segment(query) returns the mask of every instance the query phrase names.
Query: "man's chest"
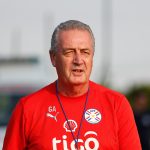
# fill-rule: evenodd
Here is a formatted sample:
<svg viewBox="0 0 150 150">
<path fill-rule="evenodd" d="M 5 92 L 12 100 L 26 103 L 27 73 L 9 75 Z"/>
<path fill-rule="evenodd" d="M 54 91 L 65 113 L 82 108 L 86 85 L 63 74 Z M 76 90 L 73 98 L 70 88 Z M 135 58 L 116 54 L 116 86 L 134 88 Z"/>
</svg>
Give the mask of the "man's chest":
<svg viewBox="0 0 150 150">
<path fill-rule="evenodd" d="M 75 150 L 75 139 L 79 140 L 78 141 L 78 146 L 81 150 L 85 150 L 112 149 L 117 147 L 118 143 L 117 137 L 115 129 L 115 125 L 113 117 L 115 117 L 109 111 L 105 110 L 101 103 L 95 102 L 89 102 L 84 112 L 84 102 L 79 102 L 67 105 L 64 101 L 63 106 L 63 111 L 58 103 L 51 102 L 46 107 L 44 105 L 45 109 L 41 109 L 40 115 L 38 121 L 34 122 L 34 126 L 31 131 L 30 138 L 29 147 L 32 147 L 36 149 L 41 149 L 64 150 Z M 62 112 L 65 111 L 65 115 L 64 112 Z"/>
</svg>

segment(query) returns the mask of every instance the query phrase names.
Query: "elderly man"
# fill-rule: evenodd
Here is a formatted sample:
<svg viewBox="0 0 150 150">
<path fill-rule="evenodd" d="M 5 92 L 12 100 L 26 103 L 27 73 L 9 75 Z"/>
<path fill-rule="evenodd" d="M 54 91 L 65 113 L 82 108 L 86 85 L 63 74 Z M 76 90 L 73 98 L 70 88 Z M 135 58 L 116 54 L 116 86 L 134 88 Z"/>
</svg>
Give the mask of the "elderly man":
<svg viewBox="0 0 150 150">
<path fill-rule="evenodd" d="M 4 142 L 3 150 L 73 150 L 77 149 L 82 150 L 141 150 L 140 142 L 135 123 L 132 111 L 128 102 L 125 97 L 117 92 L 110 90 L 89 80 L 92 68 L 95 43 L 93 34 L 89 26 L 79 21 L 71 20 L 60 24 L 55 30 L 52 36 L 50 54 L 52 65 L 56 68 L 58 79 L 54 82 L 34 93 L 21 99 L 17 105 L 13 113 L 8 126 Z"/>
</svg>

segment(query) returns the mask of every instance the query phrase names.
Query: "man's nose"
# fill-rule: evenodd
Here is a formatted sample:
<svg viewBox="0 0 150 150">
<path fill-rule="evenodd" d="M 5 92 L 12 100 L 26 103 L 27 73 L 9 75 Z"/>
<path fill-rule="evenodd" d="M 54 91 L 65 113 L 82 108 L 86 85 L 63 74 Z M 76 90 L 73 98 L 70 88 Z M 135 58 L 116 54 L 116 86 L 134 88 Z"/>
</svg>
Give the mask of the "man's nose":
<svg viewBox="0 0 150 150">
<path fill-rule="evenodd" d="M 83 60 L 82 59 L 82 55 L 79 53 L 75 53 L 74 58 L 73 60 L 74 64 L 78 64 L 78 65 L 82 64 Z"/>
</svg>

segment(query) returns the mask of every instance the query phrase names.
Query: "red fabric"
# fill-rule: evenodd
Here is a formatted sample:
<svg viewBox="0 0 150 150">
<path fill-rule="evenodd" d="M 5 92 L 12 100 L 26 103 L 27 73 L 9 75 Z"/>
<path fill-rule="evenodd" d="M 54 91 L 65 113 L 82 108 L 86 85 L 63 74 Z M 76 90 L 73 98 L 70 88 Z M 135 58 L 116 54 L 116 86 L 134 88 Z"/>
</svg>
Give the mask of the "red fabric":
<svg viewBox="0 0 150 150">
<path fill-rule="evenodd" d="M 66 121 L 60 106 L 57 99 L 55 91 L 55 83 L 53 83 L 35 93 L 21 99 L 14 110 L 7 129 L 5 138 L 4 143 L 3 150 L 75 150 L 74 145 L 73 138 L 71 132 L 67 132 L 67 124 L 64 125 L 65 120 Z M 97 118 L 98 122 L 93 123 L 89 122 L 84 118 L 78 142 L 81 150 L 123 150 L 141 150 L 141 147 L 132 111 L 130 106 L 128 102 L 124 96 L 118 93 L 90 81 L 90 89 L 88 101 L 87 105 L 86 110 L 96 110 Z M 71 126 L 75 131 L 73 132 L 76 137 L 77 135 L 82 114 L 86 97 L 86 94 L 79 97 L 71 98 L 60 95 L 61 100 L 68 118 Z M 87 116 L 89 113 L 87 111 Z M 91 119 L 87 117 L 89 120 Z"/>
</svg>

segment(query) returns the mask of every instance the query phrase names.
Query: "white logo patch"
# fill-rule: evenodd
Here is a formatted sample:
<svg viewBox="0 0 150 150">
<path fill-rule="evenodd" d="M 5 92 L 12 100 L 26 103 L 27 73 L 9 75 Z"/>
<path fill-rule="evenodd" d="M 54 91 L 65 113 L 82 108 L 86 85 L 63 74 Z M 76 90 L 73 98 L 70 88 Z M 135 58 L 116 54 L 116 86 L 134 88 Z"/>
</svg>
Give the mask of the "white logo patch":
<svg viewBox="0 0 150 150">
<path fill-rule="evenodd" d="M 101 116 L 100 112 L 98 110 L 94 109 L 88 109 L 85 113 L 85 117 L 86 121 L 92 124 L 96 124 L 100 122 L 102 117 Z"/>
<path fill-rule="evenodd" d="M 47 115 L 47 117 L 53 118 L 57 123 L 57 118 L 56 118 L 59 113 L 58 111 L 55 115 L 53 115 L 49 113 L 45 114 Z"/>
<path fill-rule="evenodd" d="M 47 111 L 46 116 L 52 118 L 57 122 L 57 116 L 59 113 L 60 112 L 56 112 L 56 107 L 54 106 L 49 106 L 48 109 L 48 113 Z"/>
<path fill-rule="evenodd" d="M 64 122 L 63 127 L 65 128 L 66 132 L 71 132 L 72 129 L 72 132 L 76 132 L 75 131 L 77 127 L 77 123 L 73 120 L 68 120 L 69 124 L 69 125 L 68 125 L 67 121 Z M 71 127 L 71 131 L 70 129 Z M 70 125 L 70 127 L 69 126 Z"/>
</svg>

